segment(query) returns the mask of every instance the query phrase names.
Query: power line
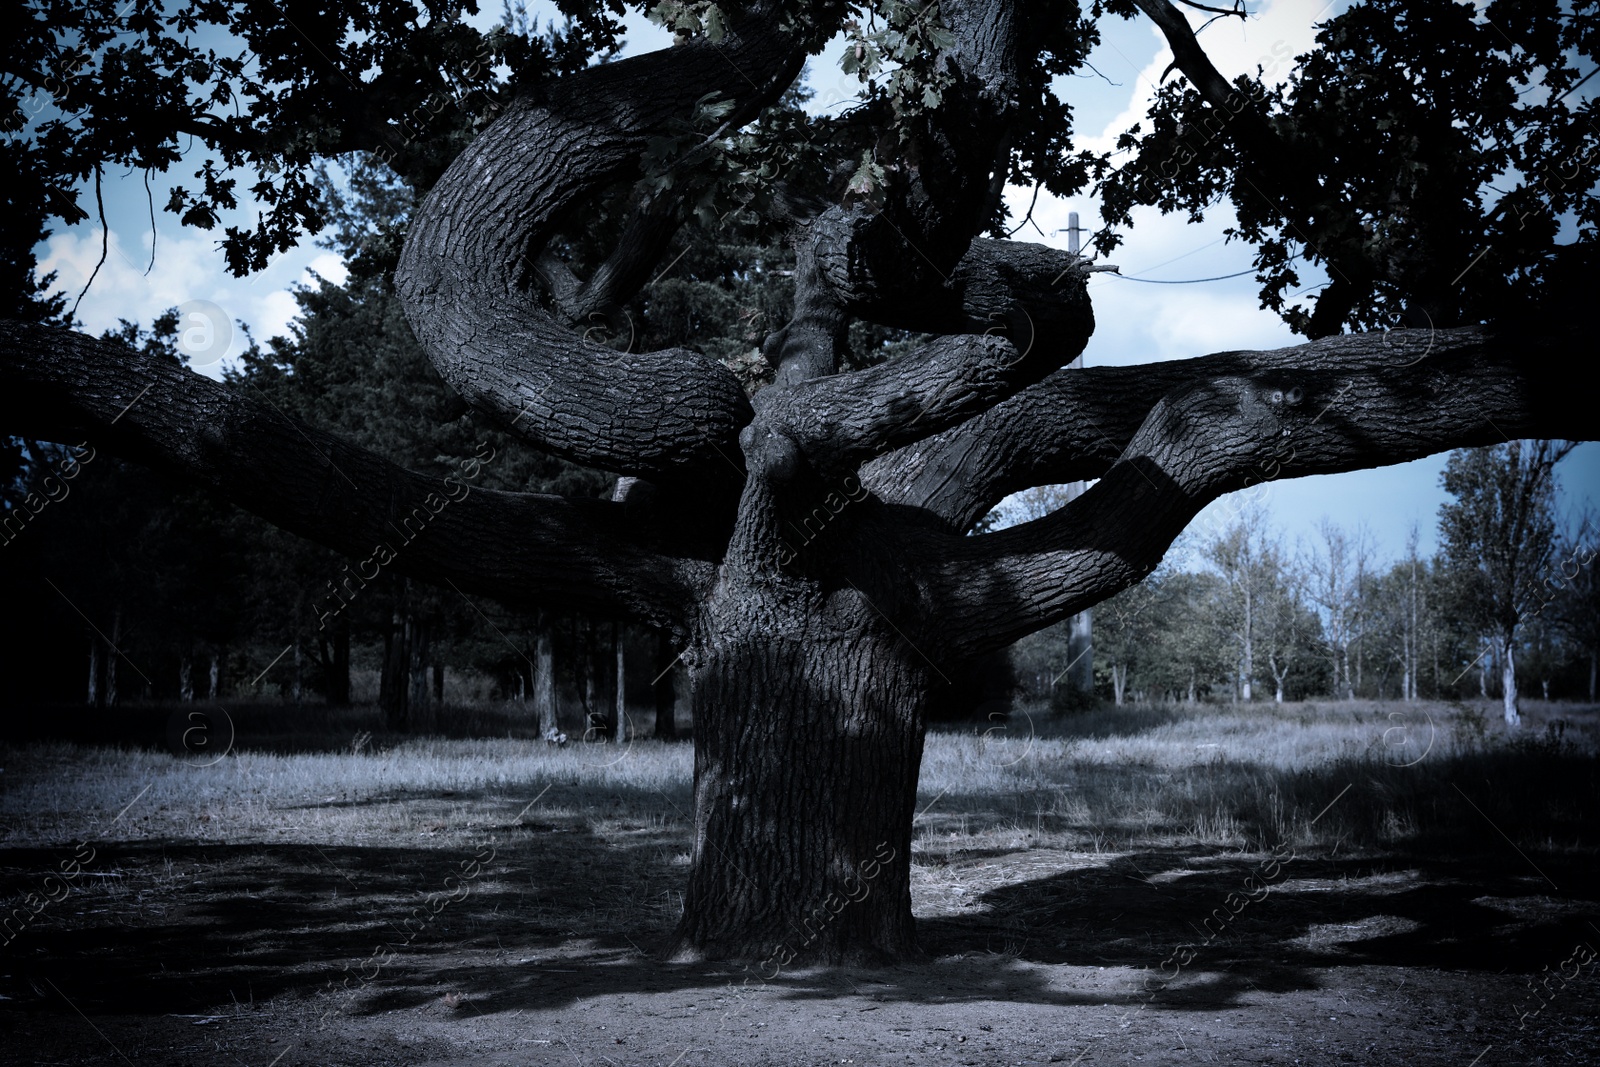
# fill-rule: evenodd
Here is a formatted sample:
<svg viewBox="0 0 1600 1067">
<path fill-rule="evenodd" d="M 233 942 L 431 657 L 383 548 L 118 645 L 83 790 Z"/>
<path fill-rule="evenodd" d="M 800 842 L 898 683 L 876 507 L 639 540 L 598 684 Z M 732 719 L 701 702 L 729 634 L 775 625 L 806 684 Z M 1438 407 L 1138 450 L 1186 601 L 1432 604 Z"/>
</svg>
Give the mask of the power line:
<svg viewBox="0 0 1600 1067">
<path fill-rule="evenodd" d="M 1110 275 L 1123 280 L 1153 284 L 1192 284 L 1230 279 L 1255 273 L 1254 268 L 1222 276 L 1206 278 L 1181 280 L 1169 280 L 1151 279 L 1121 275 L 1114 272 Z"/>
</svg>

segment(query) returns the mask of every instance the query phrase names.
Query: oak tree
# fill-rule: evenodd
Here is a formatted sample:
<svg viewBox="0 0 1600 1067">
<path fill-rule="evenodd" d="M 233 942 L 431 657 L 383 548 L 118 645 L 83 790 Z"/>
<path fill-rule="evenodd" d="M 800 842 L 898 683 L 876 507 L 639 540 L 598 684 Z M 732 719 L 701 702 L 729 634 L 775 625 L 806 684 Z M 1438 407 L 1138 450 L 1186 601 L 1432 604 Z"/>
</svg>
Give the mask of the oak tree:
<svg viewBox="0 0 1600 1067">
<path fill-rule="evenodd" d="M 0 418 L 10 432 L 96 446 L 185 476 L 294 532 L 423 582 L 643 624 L 672 634 L 688 673 L 695 730 L 695 835 L 677 942 L 683 952 L 773 961 L 893 959 L 915 951 L 909 852 L 926 710 L 957 663 L 1004 646 L 1139 582 L 1207 501 L 1263 479 L 1352 470 L 1515 437 L 1594 437 L 1594 420 L 1564 374 L 1594 260 L 1593 129 L 1578 67 L 1595 63 L 1595 3 L 1497 0 L 1483 12 L 1441 0 L 1371 0 L 1328 20 L 1286 84 L 1220 75 L 1183 12 L 1165 0 L 965 0 L 796 3 L 663 0 L 649 10 L 677 34 L 674 47 L 613 61 L 622 3 L 559 0 L 569 24 L 551 33 L 476 32 L 455 2 L 38 0 L 5 43 L 6 152 L 29 184 L 5 220 L 15 320 L 0 324 Z M 393 283 L 412 331 L 444 379 L 469 404 L 543 451 L 628 479 L 615 501 L 471 490 L 404 468 L 195 373 L 42 321 L 30 249 L 55 220 L 78 222 L 107 172 L 199 167 L 165 202 L 190 225 L 215 225 L 245 180 L 262 213 L 221 242 L 233 269 L 250 270 L 324 220 L 309 172 L 319 157 L 368 150 L 426 194 L 400 225 Z M 1276 351 L 1234 351 L 1138 367 L 1067 368 L 1093 334 L 1087 258 L 1005 237 L 1007 184 L 1072 195 L 1093 186 L 1112 224 L 1141 203 L 1198 214 L 1230 198 L 1239 239 L 1253 244 L 1265 302 L 1313 340 Z M 738 373 L 689 341 L 649 350 L 628 344 L 622 308 L 663 269 L 673 235 L 685 225 L 738 227 L 793 253 L 793 305 Z M 1149 122 L 1110 157 L 1074 150 L 1065 75 L 1082 67 L 1101 18 L 1150 18 L 1177 58 Z M 780 104 L 808 61 L 841 32 L 864 85 L 857 107 L 825 119 Z M 967 536 L 997 501 L 1017 489 L 1096 478 L 1090 490 L 1045 517 L 997 532 Z M 899 357 L 863 367 L 848 349 L 854 322 L 929 335 Z M 1331 279 L 1306 312 L 1285 295 L 1309 263 Z M 574 236 L 599 230 L 610 248 L 592 257 Z M 407 517 L 421 532 L 391 546 Z"/>
</svg>

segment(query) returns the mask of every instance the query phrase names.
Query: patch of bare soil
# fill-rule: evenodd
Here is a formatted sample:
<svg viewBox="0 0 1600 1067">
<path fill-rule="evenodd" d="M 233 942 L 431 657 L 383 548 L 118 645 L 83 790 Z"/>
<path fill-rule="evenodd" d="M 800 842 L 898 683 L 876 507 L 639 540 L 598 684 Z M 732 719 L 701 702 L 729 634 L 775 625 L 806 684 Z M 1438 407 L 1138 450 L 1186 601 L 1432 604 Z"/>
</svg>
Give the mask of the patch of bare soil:
<svg viewBox="0 0 1600 1067">
<path fill-rule="evenodd" d="M 481 834 L 435 832 L 386 847 L 299 843 L 230 845 L 151 840 L 104 843 L 65 896 L 36 912 L 0 951 L 0 1061 L 8 1064 L 337 1065 L 514 1065 L 1127 1064 L 1404 1064 L 1408 1067 L 1596 1063 L 1600 1054 L 1600 968 L 1582 949 L 1600 946 L 1600 888 L 1590 854 L 1517 849 L 1487 835 L 1471 856 L 1252 855 L 1201 847 L 1100 855 L 1056 850 L 958 851 L 918 859 L 918 910 L 928 960 L 881 970 L 802 970 L 766 980 L 733 966 L 666 964 L 651 955 L 670 927 L 684 841 L 679 827 L 596 836 L 580 818 L 498 828 L 487 860 Z M 0 849 L 0 879 L 9 898 L 41 882 L 72 848 Z"/>
</svg>

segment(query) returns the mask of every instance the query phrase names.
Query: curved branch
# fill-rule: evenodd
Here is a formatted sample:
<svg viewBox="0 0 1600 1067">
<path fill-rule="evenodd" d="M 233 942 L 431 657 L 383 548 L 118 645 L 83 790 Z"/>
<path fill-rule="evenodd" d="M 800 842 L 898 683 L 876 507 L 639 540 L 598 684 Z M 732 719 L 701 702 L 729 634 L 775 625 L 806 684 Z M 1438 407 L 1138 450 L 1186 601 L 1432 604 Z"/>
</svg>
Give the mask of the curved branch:
<svg viewBox="0 0 1600 1067">
<path fill-rule="evenodd" d="M 1192 28 L 1182 14 L 1166 0 L 1134 0 L 1135 5 L 1149 17 L 1161 31 L 1173 53 L 1173 65 L 1182 71 L 1212 107 L 1225 108 L 1233 91 L 1231 86 L 1215 67 L 1199 43 Z M 1251 113 L 1246 116 L 1247 122 L 1259 118 Z M 1243 12 L 1231 11 L 1224 14 L 1243 16 Z"/>
<path fill-rule="evenodd" d="M 928 333 L 975 333 L 1004 331 L 1023 349 L 1035 342 L 1053 347 L 1065 363 L 1076 357 L 1094 331 L 1094 317 L 1085 286 L 1089 271 L 1089 261 L 1073 253 L 1038 244 L 1010 240 L 974 239 L 948 273 L 921 286 L 907 286 L 905 263 L 916 263 L 921 252 L 900 237 L 899 260 L 862 254 L 873 247 L 866 235 L 873 220 L 837 207 L 812 222 L 808 239 L 831 294 L 853 315 L 885 326 Z"/>
<path fill-rule="evenodd" d="M 592 191 L 635 170 L 650 135 L 672 120 L 686 120 L 709 93 L 736 103 L 733 121 L 742 121 L 781 93 L 799 71 L 805 54 L 789 35 L 752 19 L 720 42 L 698 41 L 578 72 L 549 86 L 540 96 L 524 94 L 453 162 L 416 213 L 395 277 L 395 286 L 417 338 L 440 372 L 471 404 L 496 415 L 547 451 L 614 472 L 671 481 L 729 461 L 737 432 L 752 415 L 735 375 L 715 361 L 684 348 L 647 353 L 619 352 L 576 336 L 535 306 L 524 289 L 535 258 L 559 217 Z"/>
<path fill-rule="evenodd" d="M 1325 379 L 1356 382 L 1354 393 L 1329 412 L 1328 419 L 1367 399 L 1362 382 L 1414 389 L 1423 415 L 1431 404 L 1429 390 L 1449 388 L 1446 375 L 1460 373 L 1469 381 L 1487 374 L 1517 388 L 1533 402 L 1546 405 L 1562 400 L 1562 391 L 1544 377 L 1552 372 L 1525 359 L 1514 340 L 1477 326 L 1447 330 L 1412 330 L 1338 336 L 1284 349 L 1219 353 L 1198 358 L 1132 366 L 1060 370 L 967 423 L 872 462 L 862 472 L 862 484 L 887 503 L 918 509 L 951 529 L 966 530 L 1005 496 L 1034 486 L 1098 478 L 1112 467 L 1159 398 L 1189 383 L 1224 376 L 1280 375 L 1289 387 Z M 1294 462 L 1283 469 L 1293 476 L 1311 473 L 1308 447 L 1301 447 Z M 1489 442 L 1503 439 L 1486 423 L 1478 427 Z M 1424 420 L 1417 433 L 1431 432 Z"/>
<path fill-rule="evenodd" d="M 1027 303 L 1010 277 L 992 270 L 995 245 L 1015 250 L 1038 246 L 993 242 L 974 254 L 974 236 L 988 221 L 1009 168 L 1009 148 L 1018 114 L 1018 47 L 1015 5 L 1001 0 L 946 0 L 923 8 L 913 24 L 937 16 L 952 40 L 937 60 L 938 102 L 932 109 L 893 116 L 883 107 L 861 165 L 871 167 L 870 194 L 857 186 L 841 190 L 843 203 L 805 205 L 796 225 L 796 320 L 769 340 L 764 354 L 784 386 L 837 369 L 840 312 L 889 326 L 927 332 L 977 332 L 1016 325 L 1018 303 Z M 1049 319 L 1048 305 L 1061 302 L 1051 297 L 1041 302 L 1041 316 Z M 1068 264 L 1062 261 L 1044 276 L 1058 278 Z M 852 172 L 853 161 L 838 173 L 841 180 Z"/>
<path fill-rule="evenodd" d="M 763 434 L 780 434 L 818 470 L 852 468 L 871 454 L 914 441 L 975 417 L 1040 376 L 1039 361 L 1030 360 L 1006 339 L 988 336 L 957 336 L 938 339 L 896 360 L 855 372 L 814 379 L 786 389 L 757 394 L 758 415 L 740 436 L 748 452 L 751 440 Z"/>
<path fill-rule="evenodd" d="M 862 470 L 862 484 L 888 504 L 914 508 L 956 531 L 966 531 L 1006 495 L 1036 486 L 1098 478 L 1116 461 L 1152 407 L 1166 393 L 1196 379 L 1215 375 L 1248 373 L 1260 363 L 1265 365 L 1275 353 L 1226 353 L 1194 359 L 1125 367 L 1066 368 L 1055 372 L 962 425 L 875 460 Z"/>
<path fill-rule="evenodd" d="M 682 630 L 697 590 L 710 580 L 710 565 L 650 550 L 670 547 L 663 538 L 651 545 L 635 510 L 614 503 L 476 489 L 470 481 L 493 452 L 448 479 L 426 477 L 290 418 L 273 407 L 165 360 L 60 328 L 0 321 L 0 417 L 9 428 L 57 441 L 87 436 L 100 447 L 199 484 L 285 529 L 361 560 L 362 566 L 388 569 L 517 604 L 571 608 Z"/>
<path fill-rule="evenodd" d="M 1084 495 L 1043 519 L 991 535 L 962 537 L 924 527 L 907 526 L 908 554 L 935 561 L 929 591 L 940 630 L 929 637 L 960 656 L 996 648 L 1117 593 L 1155 568 L 1171 542 L 1200 509 L 1220 495 L 1264 480 L 1348 471 L 1402 462 L 1450 449 L 1526 437 L 1600 438 L 1600 425 L 1564 370 L 1580 343 L 1575 335 L 1522 337 L 1476 328 L 1347 336 L 1270 353 L 1230 353 L 1187 362 L 1188 383 L 1155 399 L 1119 456 Z"/>
</svg>

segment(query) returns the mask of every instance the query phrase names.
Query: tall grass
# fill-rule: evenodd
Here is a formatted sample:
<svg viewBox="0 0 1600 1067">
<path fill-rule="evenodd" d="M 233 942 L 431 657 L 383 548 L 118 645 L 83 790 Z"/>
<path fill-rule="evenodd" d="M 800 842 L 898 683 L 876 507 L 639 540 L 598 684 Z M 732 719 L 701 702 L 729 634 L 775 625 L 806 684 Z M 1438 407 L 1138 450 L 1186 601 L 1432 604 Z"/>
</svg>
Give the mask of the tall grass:
<svg viewBox="0 0 1600 1067">
<path fill-rule="evenodd" d="M 504 824 L 537 795 L 541 801 L 525 818 L 592 818 L 625 807 L 632 811 L 686 808 L 693 750 L 687 745 L 640 740 L 619 745 L 580 744 L 557 748 L 540 741 L 509 739 L 460 740 L 428 738 L 364 746 L 359 751 L 278 753 L 239 748 L 215 763 L 156 750 L 81 747 L 58 741 L 0 748 L 3 788 L 0 792 L 0 843 L 53 842 L 86 838 L 276 841 L 286 838 L 357 842 L 396 834 L 483 832 Z"/>
<path fill-rule="evenodd" d="M 1520 829 L 1558 846 L 1593 847 L 1600 796 L 1600 718 L 1593 709 L 1533 708 L 1522 731 L 1509 735 L 1475 705 L 1339 702 L 1318 704 L 1105 708 L 1060 720 L 1025 711 L 1003 724 L 931 737 L 924 757 L 918 839 L 927 854 L 983 847 L 1116 851 L 1144 847 L 1214 846 L 1259 852 L 1278 844 L 1328 848 L 1445 847 L 1465 834 L 1479 838 L 1491 823 L 1507 834 Z"/>
</svg>

